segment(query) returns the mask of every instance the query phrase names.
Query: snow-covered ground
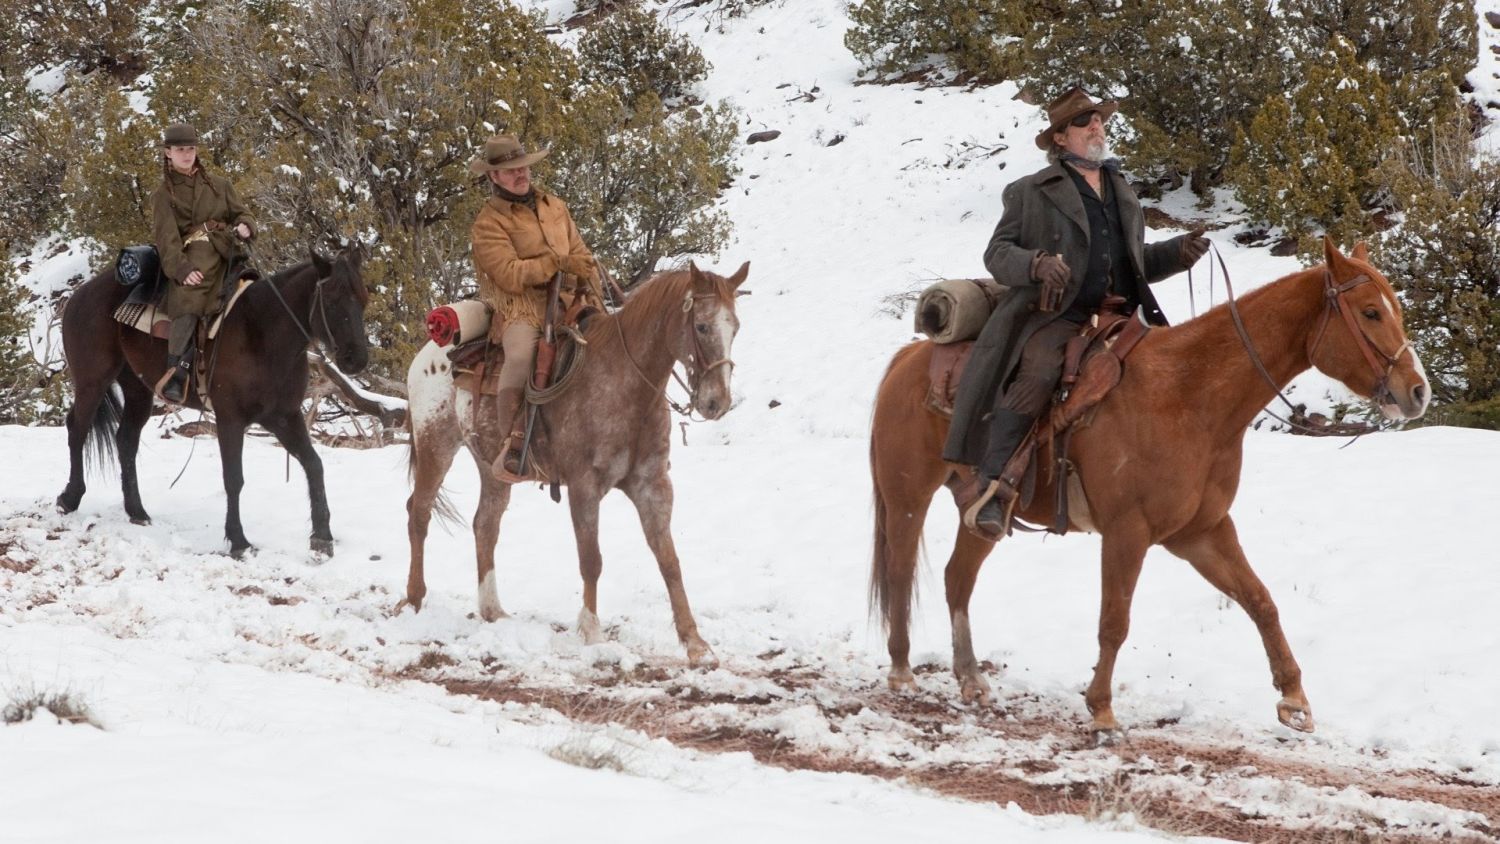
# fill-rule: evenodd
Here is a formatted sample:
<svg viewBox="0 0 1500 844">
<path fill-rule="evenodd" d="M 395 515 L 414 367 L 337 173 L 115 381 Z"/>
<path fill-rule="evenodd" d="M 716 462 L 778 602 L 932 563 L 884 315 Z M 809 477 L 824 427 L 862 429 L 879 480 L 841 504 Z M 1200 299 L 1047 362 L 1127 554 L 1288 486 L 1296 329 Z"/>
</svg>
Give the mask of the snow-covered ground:
<svg viewBox="0 0 1500 844">
<path fill-rule="evenodd" d="M 39 721 L 0 729 L 0 841 L 450 840 L 488 835 L 507 840 L 929 840 L 979 835 L 1012 842 L 1147 839 L 1128 815 L 1103 825 L 945 797 L 908 781 L 765 767 L 745 753 L 705 753 L 532 700 L 448 693 L 442 682 L 489 680 L 607 701 L 722 698 L 682 716 L 694 726 L 771 737 L 789 750 L 876 767 L 1004 764 L 1032 783 L 1098 782 L 1125 772 L 1150 788 L 1288 828 L 1466 834 L 1500 828 L 1500 671 L 1499 574 L 1487 519 L 1500 510 L 1500 435 L 1447 428 L 1371 435 L 1352 444 L 1251 432 L 1235 515 L 1247 553 L 1276 598 L 1320 728 L 1306 739 L 1277 726 L 1268 667 L 1253 624 L 1179 560 L 1155 550 L 1148 558 L 1116 676 L 1118 716 L 1145 744 L 1177 737 L 1235 747 L 1255 758 L 1356 772 L 1338 785 L 1231 770 L 1208 771 L 1142 750 L 1136 760 L 1086 746 L 1081 696 L 1096 655 L 1098 538 L 1008 539 L 981 574 L 972 604 L 974 641 L 998 694 L 990 713 L 958 707 L 941 579 L 957 516 L 944 501 L 930 515 L 913 644 L 925 701 L 951 721 L 936 740 L 892 714 L 883 637 L 865 613 L 871 524 L 866 434 L 875 386 L 892 353 L 911 339 L 911 298 L 932 278 L 977 276 L 1004 184 L 1044 163 L 1031 141 L 1040 117 L 1008 84 L 976 92 L 855 85 L 839 0 L 800 0 L 761 8 L 720 34 L 689 14 L 677 20 L 715 64 L 705 90 L 740 106 L 751 130 L 781 129 L 780 139 L 744 148 L 742 175 L 725 197 L 736 239 L 714 263 L 725 271 L 752 260 L 734 354 L 737 407 L 721 422 L 692 424 L 674 447 L 675 535 L 699 628 L 723 662 L 714 672 L 686 669 L 658 572 L 627 500 L 609 497 L 602 512 L 604 645 L 584 646 L 572 630 L 581 593 L 568 514 L 534 489 L 518 490 L 502 528 L 497 578 L 508 620 L 477 620 L 471 534 L 434 530 L 428 542 L 428 603 L 421 614 L 396 610 L 406 580 L 405 450 L 323 450 L 338 553 L 320 566 L 309 562 L 304 480 L 274 445 L 247 443 L 243 523 L 260 552 L 239 562 L 222 555 L 223 498 L 215 442 L 165 438 L 148 426 L 139 465 L 150 527 L 128 524 L 114 477 L 95 477 L 78 513 L 59 516 L 51 503 L 66 479 L 66 437 L 60 429 L 0 429 L 0 698 L 69 691 L 87 703 L 104 730 Z M 1241 290 L 1295 269 L 1295 262 L 1235 246 L 1233 225 L 1211 232 Z M 1474 790 L 1465 807 L 1393 795 L 1371 783 L 1406 770 Z M 461 513 L 472 513 L 478 481 L 462 456 L 448 482 Z M 1169 317 L 1189 317 L 1186 280 L 1157 286 Z M 1234 223 L 1173 196 L 1165 206 L 1175 217 Z M 1195 273 L 1197 306 L 1223 298 Z M 1300 380 L 1298 399 L 1326 391 L 1326 378 Z M 1037 755 L 1065 760 L 1056 770 L 1022 770 Z M 1063 726 L 1026 732 L 1038 712 Z M 748 723 L 735 701 L 762 701 Z M 800 691 L 774 677 L 807 677 Z"/>
</svg>

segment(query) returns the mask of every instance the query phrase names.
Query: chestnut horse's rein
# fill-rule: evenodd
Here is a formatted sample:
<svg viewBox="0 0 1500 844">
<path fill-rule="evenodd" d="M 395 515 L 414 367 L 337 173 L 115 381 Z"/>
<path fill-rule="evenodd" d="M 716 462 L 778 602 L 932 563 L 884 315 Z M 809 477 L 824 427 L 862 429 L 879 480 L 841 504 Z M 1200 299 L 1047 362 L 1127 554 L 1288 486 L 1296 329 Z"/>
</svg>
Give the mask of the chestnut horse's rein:
<svg viewBox="0 0 1500 844">
<path fill-rule="evenodd" d="M 1325 304 L 1316 338 L 1309 344 L 1307 352 L 1310 365 L 1324 336 L 1333 311 L 1339 311 L 1356 344 L 1378 379 L 1373 399 L 1394 399 L 1388 387 L 1390 374 L 1402 355 L 1411 348 L 1409 339 L 1391 356 L 1377 348 L 1355 320 L 1351 308 L 1344 298 L 1350 290 L 1373 280 L 1363 273 L 1342 285 L 1336 284 L 1330 268 L 1324 267 Z M 1227 294 L 1227 305 L 1237 332 L 1254 366 L 1293 416 L 1298 412 L 1267 370 L 1250 337 L 1240 314 L 1227 267 L 1219 250 L 1213 246 L 1213 257 L 1219 264 Z M 1305 434 L 1313 436 L 1343 436 L 1284 418 L 1267 408 L 1264 412 L 1278 421 Z M 1213 265 L 1211 261 L 1209 286 L 1212 291 Z M 1384 359 L 1385 367 L 1381 366 L 1378 358 Z M 1191 292 L 1191 272 L 1189 268 L 1189 283 Z M 1363 435 L 1355 434 L 1353 440 Z"/>
</svg>

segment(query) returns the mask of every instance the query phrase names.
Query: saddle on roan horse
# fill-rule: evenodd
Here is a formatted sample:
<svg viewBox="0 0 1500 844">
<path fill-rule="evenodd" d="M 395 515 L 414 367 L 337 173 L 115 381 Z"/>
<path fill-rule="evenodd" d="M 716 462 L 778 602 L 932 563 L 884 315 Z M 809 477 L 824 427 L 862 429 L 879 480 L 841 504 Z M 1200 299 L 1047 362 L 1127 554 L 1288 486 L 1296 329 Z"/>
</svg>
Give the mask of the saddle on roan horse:
<svg viewBox="0 0 1500 844">
<path fill-rule="evenodd" d="M 153 244 L 143 244 L 122 248 L 117 257 L 115 266 L 117 282 L 130 289 L 126 299 L 117 307 L 113 315 L 117 322 L 161 340 L 167 340 L 171 322 L 164 305 L 169 282 L 161 271 L 158 252 Z M 261 275 L 242 260 L 236 260 L 228 267 L 225 286 L 221 289 L 221 307 L 211 323 L 200 319 L 195 344 L 193 388 L 207 408 L 207 359 L 202 353 L 208 341 L 215 338 L 224 320 L 245 291 Z"/>
<path fill-rule="evenodd" d="M 1034 458 L 1046 448 L 1047 481 L 1054 483 L 1055 503 L 1052 523 L 1040 529 L 1017 523 L 1023 530 L 1045 530 L 1059 534 L 1066 533 L 1069 525 L 1067 484 L 1070 473 L 1076 471 L 1068 456 L 1069 437 L 1076 425 L 1089 423 L 1090 413 L 1121 380 L 1125 359 L 1151 328 L 1136 315 L 1123 312 L 1124 299 L 1109 296 L 1098 314 L 1066 344 L 1062 379 L 1049 412 L 1039 418 L 1003 471 L 1006 478 L 1021 478 L 1019 507 L 1030 505 L 1037 487 L 1039 462 Z M 918 306 L 917 329 L 934 337 L 926 404 L 931 411 L 951 418 L 962 371 L 972 353 L 974 332 L 954 342 L 938 342 L 943 326 L 933 324 L 935 311 Z M 972 326 L 977 321 L 963 308 L 979 306 L 983 299 L 954 297 L 961 304 L 946 315 L 951 323 L 961 320 Z M 971 467 L 950 480 L 950 485 L 976 484 Z M 976 285 L 995 284 L 988 279 L 971 281 Z M 987 296 L 992 304 L 997 297 Z"/>
<path fill-rule="evenodd" d="M 451 346 L 447 354 L 452 364 L 454 387 L 473 394 L 475 414 L 479 412 L 481 399 L 499 394 L 499 375 L 505 358 L 501 343 L 490 340 L 500 334 L 491 328 L 495 318 L 491 309 L 481 301 L 471 299 L 433 309 L 426 318 L 429 337 L 439 346 Z M 563 393 L 570 383 L 569 377 L 582 362 L 587 344 L 582 335 L 583 326 L 595 310 L 585 302 L 581 294 L 575 294 L 572 303 L 559 315 L 554 345 L 550 349 L 543 341 L 537 352 L 534 371 L 527 384 L 523 413 L 530 406 L 543 406 Z M 554 501 L 560 497 L 545 446 L 545 425 L 539 425 L 534 429 L 528 448 L 528 462 L 532 479 L 544 482 L 552 480 Z"/>
</svg>

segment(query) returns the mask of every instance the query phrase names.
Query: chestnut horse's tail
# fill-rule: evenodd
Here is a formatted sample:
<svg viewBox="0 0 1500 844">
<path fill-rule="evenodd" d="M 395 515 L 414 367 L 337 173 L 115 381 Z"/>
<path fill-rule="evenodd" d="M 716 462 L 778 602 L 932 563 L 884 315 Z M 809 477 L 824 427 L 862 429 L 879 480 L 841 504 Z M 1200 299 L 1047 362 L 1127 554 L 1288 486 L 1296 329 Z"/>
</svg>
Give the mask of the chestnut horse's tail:
<svg viewBox="0 0 1500 844">
<path fill-rule="evenodd" d="M 899 399 L 888 392 L 893 389 L 892 375 L 903 362 L 920 348 L 920 344 L 913 344 L 899 350 L 893 358 L 880 383 L 871 422 L 870 457 L 874 510 L 874 527 L 871 574 L 869 588 L 869 606 L 872 613 L 878 611 L 883 629 L 888 631 L 897 615 L 905 619 L 915 599 L 915 572 L 912 566 L 893 566 L 893 547 L 887 515 L 887 497 L 882 488 L 882 475 L 880 468 L 882 437 L 886 435 L 882 423 L 882 411 L 887 409 L 883 403 Z"/>
</svg>

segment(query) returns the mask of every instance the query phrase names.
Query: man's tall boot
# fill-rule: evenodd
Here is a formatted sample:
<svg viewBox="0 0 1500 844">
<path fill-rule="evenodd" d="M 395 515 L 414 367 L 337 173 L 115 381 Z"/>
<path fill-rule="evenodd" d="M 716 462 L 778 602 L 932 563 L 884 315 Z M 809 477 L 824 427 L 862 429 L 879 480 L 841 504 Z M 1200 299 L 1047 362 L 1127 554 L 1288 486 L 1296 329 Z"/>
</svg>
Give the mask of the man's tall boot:
<svg viewBox="0 0 1500 844">
<path fill-rule="evenodd" d="M 185 403 L 192 366 L 194 346 L 193 342 L 198 320 L 197 316 L 189 314 L 176 317 L 171 324 L 168 341 L 167 371 L 157 383 L 156 391 L 165 401 L 179 405 Z"/>
<path fill-rule="evenodd" d="M 987 451 L 977 469 L 981 495 L 964 513 L 964 524 L 972 530 L 992 540 L 997 540 L 1008 533 L 1022 478 L 1006 476 L 1006 468 L 1035 421 L 1035 417 L 1000 407 L 992 416 Z"/>
<path fill-rule="evenodd" d="M 525 435 L 524 424 L 524 388 L 506 388 L 500 390 L 496 396 L 496 422 L 510 432 L 503 440 L 499 453 L 492 464 L 491 472 L 496 479 L 509 483 L 517 483 L 530 479 L 520 473 L 520 457 Z"/>
</svg>

